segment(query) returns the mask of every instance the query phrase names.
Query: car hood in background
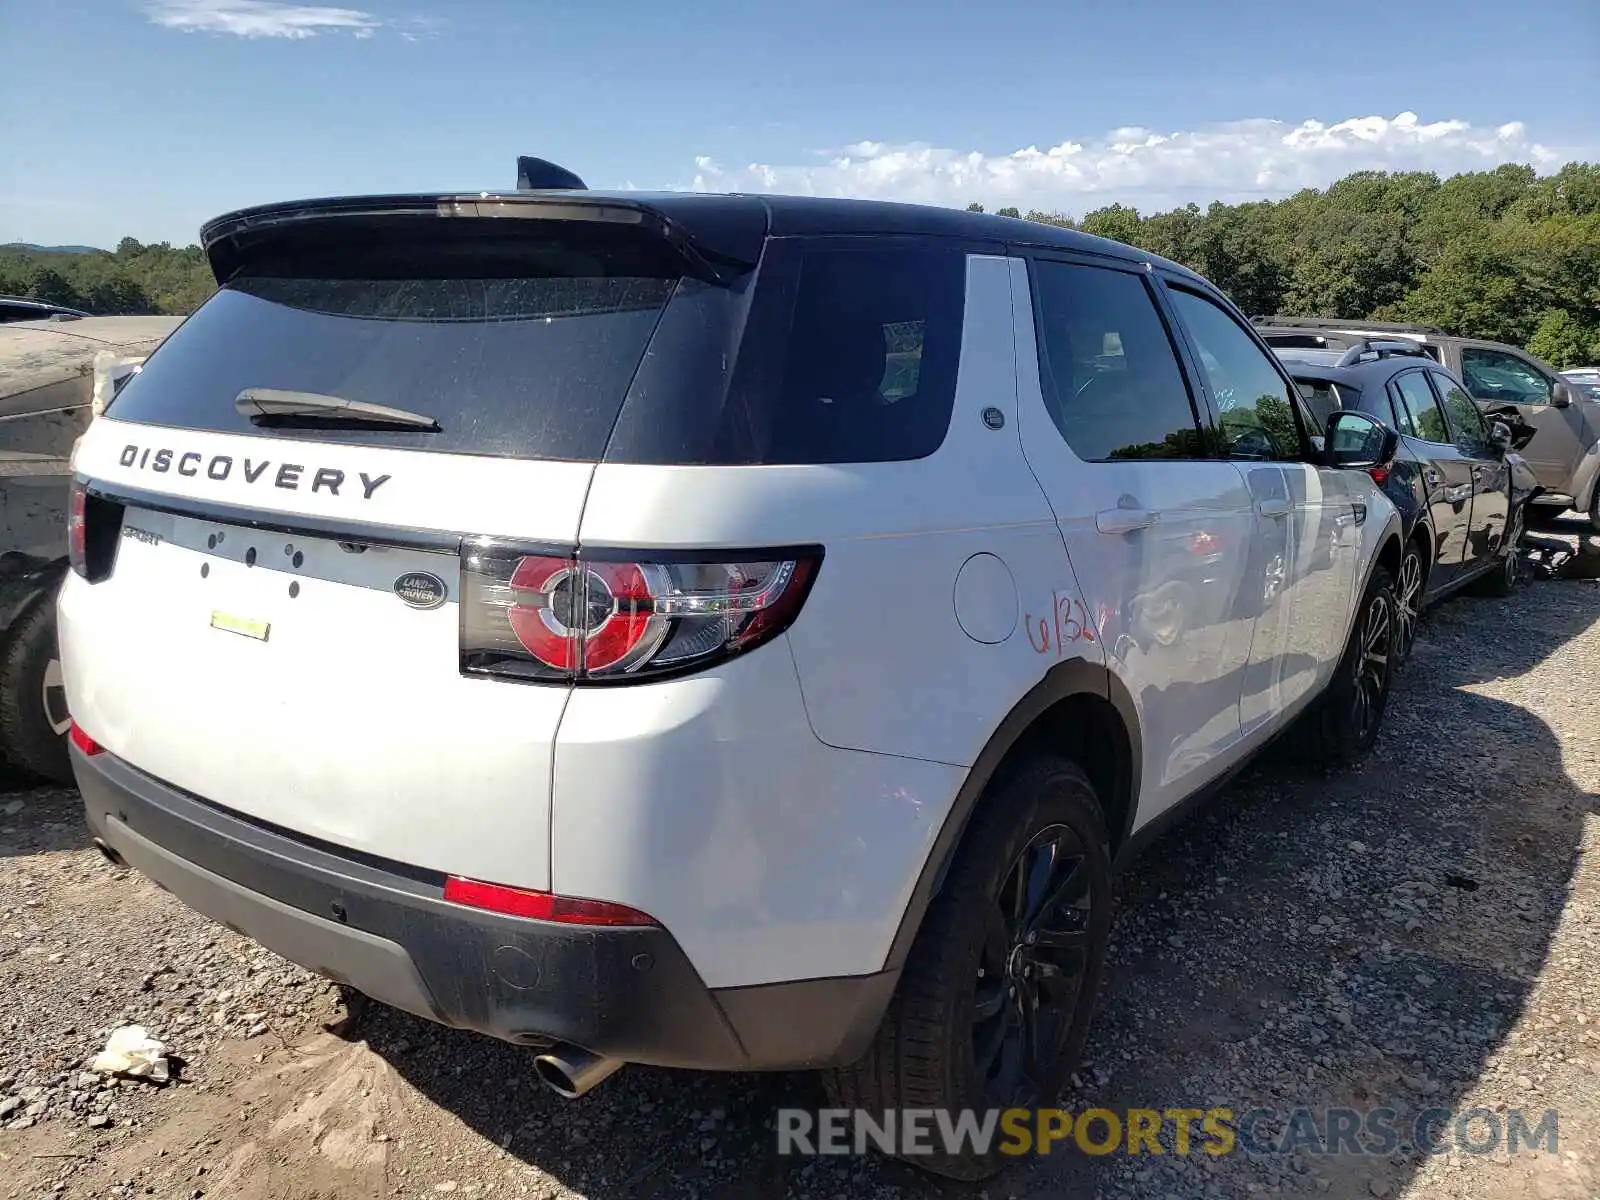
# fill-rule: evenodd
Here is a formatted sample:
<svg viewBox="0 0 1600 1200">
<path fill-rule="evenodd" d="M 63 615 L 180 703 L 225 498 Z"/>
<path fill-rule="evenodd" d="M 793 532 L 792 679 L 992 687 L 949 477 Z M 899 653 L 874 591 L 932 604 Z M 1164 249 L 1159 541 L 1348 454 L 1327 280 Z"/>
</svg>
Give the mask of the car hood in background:
<svg viewBox="0 0 1600 1200">
<path fill-rule="evenodd" d="M 0 416 L 38 410 L 55 402 L 48 395 L 35 395 L 39 390 L 81 377 L 87 381 L 92 374 L 95 356 L 106 349 L 128 355 L 147 355 L 185 319 L 180 316 L 109 316 L 85 318 L 71 322 L 33 321 L 0 324 Z M 87 403 L 91 389 L 86 381 L 80 398 L 74 393 L 72 402 Z"/>
</svg>

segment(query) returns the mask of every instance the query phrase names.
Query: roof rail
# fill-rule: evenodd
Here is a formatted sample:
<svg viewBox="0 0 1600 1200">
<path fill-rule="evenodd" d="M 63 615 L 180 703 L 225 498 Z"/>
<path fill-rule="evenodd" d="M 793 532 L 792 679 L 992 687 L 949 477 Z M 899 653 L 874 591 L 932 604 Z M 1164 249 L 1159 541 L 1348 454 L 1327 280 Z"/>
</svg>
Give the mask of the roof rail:
<svg viewBox="0 0 1600 1200">
<path fill-rule="evenodd" d="M 1370 356 L 1376 361 L 1393 356 L 1432 358 L 1416 342 L 1379 339 L 1366 339 L 1346 350 L 1334 365 L 1338 367 L 1347 367 L 1359 363 Z"/>
<path fill-rule="evenodd" d="M 531 156 L 519 156 L 517 160 L 518 167 L 517 190 L 587 190 L 587 185 L 579 176 L 563 167 L 544 159 Z"/>
<path fill-rule="evenodd" d="M 1445 330 L 1436 326 L 1418 323 L 1400 323 L 1354 319 L 1346 320 L 1317 317 L 1310 318 L 1274 315 L 1258 315 L 1251 318 L 1253 324 L 1259 326 L 1275 326 L 1289 328 L 1348 330 L 1366 330 L 1448 336 Z"/>
</svg>

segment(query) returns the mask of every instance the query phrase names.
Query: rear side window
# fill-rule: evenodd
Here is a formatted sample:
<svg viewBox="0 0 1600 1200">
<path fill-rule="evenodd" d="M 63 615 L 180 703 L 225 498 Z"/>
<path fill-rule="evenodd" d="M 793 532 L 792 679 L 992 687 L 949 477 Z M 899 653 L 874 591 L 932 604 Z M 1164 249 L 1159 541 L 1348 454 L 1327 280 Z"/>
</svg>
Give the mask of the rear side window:
<svg viewBox="0 0 1600 1200">
<path fill-rule="evenodd" d="M 1391 385 L 1391 395 L 1395 401 L 1396 414 L 1401 432 L 1425 441 L 1441 444 L 1449 444 L 1451 440 L 1441 411 L 1421 370 L 1400 374 Z"/>
<path fill-rule="evenodd" d="M 1165 327 L 1141 276 L 1112 269 L 1038 260 L 1035 267 L 1039 367 L 1045 404 L 1062 435 L 1078 458 L 1091 461 L 1204 457 L 1205 450 L 1188 392 Z"/>
<path fill-rule="evenodd" d="M 769 241 L 758 272 L 742 336 L 735 347 L 722 334 L 736 323 L 737 296 L 707 292 L 667 315 L 617 427 L 605 459 L 616 462 L 730 465 L 832 463 L 911 460 L 932 454 L 944 441 L 954 406 L 965 300 L 965 253 L 956 245 L 819 238 Z"/>
<path fill-rule="evenodd" d="M 586 276 L 411 278 L 248 277 L 229 282 L 173 335 L 107 407 L 108 416 L 156 425 L 442 451 L 564 459 L 599 458 L 643 352 L 677 284 L 677 278 L 598 274 Z M 435 418 L 439 432 L 310 427 L 260 429 L 233 406 L 246 387 L 308 392 L 414 411 Z"/>
<path fill-rule="evenodd" d="M 944 440 L 953 408 L 964 304 L 965 256 L 956 249 L 809 249 L 801 260 L 795 300 L 782 353 L 784 369 L 762 461 L 815 462 L 880 461 L 920 458 L 932 453 Z M 776 348 L 761 342 L 746 346 L 741 354 L 772 355 Z M 747 406 L 755 397 L 735 396 Z"/>
<path fill-rule="evenodd" d="M 749 297 L 743 284 L 729 290 L 686 283 L 665 316 L 626 401 L 605 461 L 644 464 L 767 465 L 897 461 L 926 457 L 943 443 L 954 406 L 964 313 L 966 256 L 961 247 L 949 243 L 818 238 L 769 240 Z"/>
</svg>

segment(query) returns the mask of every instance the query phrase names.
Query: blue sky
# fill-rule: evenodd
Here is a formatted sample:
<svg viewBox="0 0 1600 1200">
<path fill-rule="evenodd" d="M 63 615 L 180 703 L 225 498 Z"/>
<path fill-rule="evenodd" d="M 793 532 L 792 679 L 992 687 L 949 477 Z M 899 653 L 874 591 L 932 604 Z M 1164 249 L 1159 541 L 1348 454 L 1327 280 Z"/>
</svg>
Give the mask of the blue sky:
<svg viewBox="0 0 1600 1200">
<path fill-rule="evenodd" d="M 540 153 L 579 171 L 591 185 L 826 192 L 957 204 L 972 200 L 1077 213 L 1117 199 L 1148 210 L 1181 202 L 1279 195 L 1367 166 L 1452 171 L 1526 160 L 1548 169 L 1570 158 L 1600 159 L 1600 5 L 1594 0 L 1424 0 L 1291 5 L 1225 0 L 1015 0 L 1005 6 L 950 0 L 819 0 L 813 3 L 604 0 L 354 0 L 334 6 L 250 0 L 0 2 L 6 71 L 0 78 L 0 240 L 112 245 L 122 236 L 190 243 L 201 220 L 233 207 L 302 195 L 512 185 L 516 153 Z"/>
</svg>

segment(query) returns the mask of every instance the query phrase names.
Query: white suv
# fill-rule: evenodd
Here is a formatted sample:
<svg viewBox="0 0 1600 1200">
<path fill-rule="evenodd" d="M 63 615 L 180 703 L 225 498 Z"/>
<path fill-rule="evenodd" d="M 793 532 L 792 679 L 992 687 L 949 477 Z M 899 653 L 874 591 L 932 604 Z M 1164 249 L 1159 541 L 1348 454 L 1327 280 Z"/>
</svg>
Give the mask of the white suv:
<svg viewBox="0 0 1600 1200">
<path fill-rule="evenodd" d="M 1077 232 L 970 213 L 842 200 L 529 191 L 317 201 L 251 209 L 210 222 L 202 238 L 222 288 L 150 358 L 78 444 L 69 577 L 58 602 L 76 774 L 99 843 L 204 913 L 389 1005 L 533 1047 L 546 1082 L 577 1095 L 624 1062 L 725 1069 L 827 1067 L 837 1098 L 866 1107 L 982 1107 L 1049 1100 L 1084 1042 L 1108 934 L 1110 878 L 1145 837 L 1296 721 L 1311 750 L 1338 761 L 1368 748 L 1384 711 L 1398 518 L 1376 483 L 1394 438 L 1356 412 L 1314 437 L 1291 383 L 1233 305 L 1187 269 Z M 993 1160 L 949 1159 L 933 1165 L 966 1176 L 994 1170 Z"/>
</svg>

